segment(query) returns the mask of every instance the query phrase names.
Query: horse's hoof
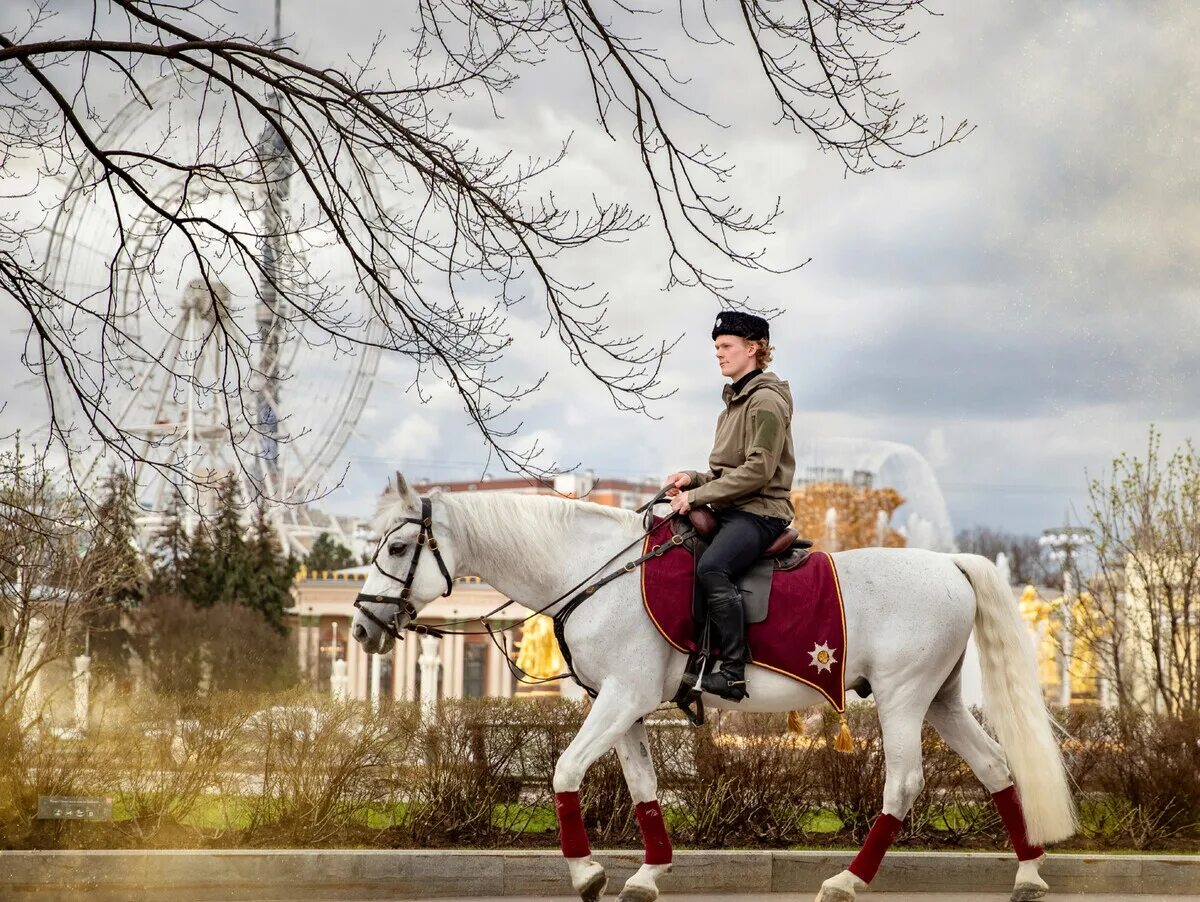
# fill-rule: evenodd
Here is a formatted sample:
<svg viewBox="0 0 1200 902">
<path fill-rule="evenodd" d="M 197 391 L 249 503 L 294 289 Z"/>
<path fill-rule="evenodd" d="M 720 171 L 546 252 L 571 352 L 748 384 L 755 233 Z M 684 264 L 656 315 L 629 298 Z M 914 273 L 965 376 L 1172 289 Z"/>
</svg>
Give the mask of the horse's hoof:
<svg viewBox="0 0 1200 902">
<path fill-rule="evenodd" d="M 607 877 L 603 870 L 601 870 L 591 877 L 579 891 L 579 894 L 583 902 L 598 902 L 604 895 L 608 881 Z"/>
<path fill-rule="evenodd" d="M 856 896 L 854 892 L 848 891 L 834 887 L 823 887 L 816 898 L 816 902 L 855 902 Z"/>
<path fill-rule="evenodd" d="M 1048 892 L 1047 888 L 1036 884 L 1028 883 L 1024 883 L 1016 885 L 1010 898 L 1010 902 L 1032 902 L 1044 898 Z"/>
<path fill-rule="evenodd" d="M 623 889 L 618 898 L 618 902 L 654 902 L 658 899 L 659 893 L 657 888 L 638 885 L 627 885 Z"/>
</svg>

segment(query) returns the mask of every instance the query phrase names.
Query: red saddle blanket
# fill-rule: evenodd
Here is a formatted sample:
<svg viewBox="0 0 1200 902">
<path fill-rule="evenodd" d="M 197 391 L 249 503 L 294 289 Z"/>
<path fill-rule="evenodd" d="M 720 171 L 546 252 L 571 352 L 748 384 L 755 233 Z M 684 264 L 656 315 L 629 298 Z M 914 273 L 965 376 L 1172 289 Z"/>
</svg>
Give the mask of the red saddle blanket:
<svg viewBox="0 0 1200 902">
<path fill-rule="evenodd" d="M 823 695 L 840 714 L 845 708 L 844 668 L 846 637 L 844 609 L 835 566 L 829 554 L 817 551 L 795 570 L 774 572 L 767 619 L 748 626 L 748 642 L 753 663 L 782 674 L 814 688 Z M 672 545 L 670 521 L 660 521 L 644 541 L 643 554 L 662 548 L 663 553 L 644 562 L 641 571 L 641 587 L 644 606 L 653 623 L 667 642 L 680 651 L 694 651 L 697 629 L 692 614 L 694 571 L 692 554 L 684 547 Z"/>
</svg>

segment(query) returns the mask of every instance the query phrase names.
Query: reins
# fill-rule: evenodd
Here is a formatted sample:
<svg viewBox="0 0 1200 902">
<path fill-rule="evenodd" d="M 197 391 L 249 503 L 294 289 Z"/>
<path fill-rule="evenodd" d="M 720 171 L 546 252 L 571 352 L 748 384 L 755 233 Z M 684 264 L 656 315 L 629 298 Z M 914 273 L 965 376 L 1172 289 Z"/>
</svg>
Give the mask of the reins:
<svg viewBox="0 0 1200 902">
<path fill-rule="evenodd" d="M 635 510 L 645 514 L 645 531 L 619 550 L 586 577 L 551 601 L 524 617 L 499 627 L 493 626 L 489 619 L 516 602 L 513 598 L 481 615 L 432 626 L 415 622 L 417 612 L 410 600 L 412 583 L 415 578 L 416 564 L 422 548 L 428 543 L 447 582 L 448 590 L 443 596 L 450 594 L 452 583 L 432 531 L 431 505 L 428 498 L 422 498 L 421 518 L 405 518 L 384 536 L 371 563 L 381 572 L 402 584 L 400 599 L 360 593 L 354 604 L 364 615 L 396 640 L 403 641 L 402 631 L 440 638 L 453 635 L 487 635 L 500 652 L 516 680 L 527 685 L 536 685 L 571 678 L 593 698 L 598 692 L 583 682 L 573 668 L 570 651 L 564 636 L 567 619 L 599 589 L 623 575 L 633 572 L 646 561 L 682 544 L 686 538 L 675 534 L 671 540 L 622 565 L 619 569 L 588 583 L 632 548 L 645 540 L 660 524 L 653 524 L 652 508 L 664 499 L 671 486 L 664 486 L 650 501 Z M 555 636 L 567 668 L 564 673 L 548 677 L 533 677 L 511 660 L 505 634 L 565 600 L 566 604 L 552 616 Z M 378 562 L 379 553 L 392 533 L 408 523 L 418 523 L 421 527 L 416 550 L 406 578 L 402 581 L 382 568 Z M 363 606 L 363 602 L 394 604 L 397 610 L 391 622 L 381 620 Z M 445 629 L 479 623 L 483 630 Z M 396 626 L 402 611 L 411 619 L 401 627 Z M 672 511 L 667 520 L 678 518 L 678 512 Z"/>
</svg>

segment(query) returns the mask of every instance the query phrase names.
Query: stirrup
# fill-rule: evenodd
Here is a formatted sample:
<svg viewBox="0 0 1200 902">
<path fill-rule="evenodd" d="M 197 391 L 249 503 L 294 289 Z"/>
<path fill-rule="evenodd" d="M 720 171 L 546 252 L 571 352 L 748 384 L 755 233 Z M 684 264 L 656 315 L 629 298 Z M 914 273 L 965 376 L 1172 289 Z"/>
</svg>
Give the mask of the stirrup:
<svg viewBox="0 0 1200 902">
<path fill-rule="evenodd" d="M 705 673 L 700 685 L 701 691 L 714 695 L 729 701 L 739 702 L 750 696 L 746 688 L 750 680 L 743 678 L 739 680 L 730 680 L 721 669 L 714 669 Z M 709 676 L 720 679 L 723 685 L 719 687 L 705 684 Z"/>
<path fill-rule="evenodd" d="M 702 726 L 705 722 L 704 704 L 699 684 L 706 667 L 708 656 L 704 652 L 693 651 L 689 655 L 679 687 L 672 701 L 685 715 L 693 726 Z"/>
</svg>

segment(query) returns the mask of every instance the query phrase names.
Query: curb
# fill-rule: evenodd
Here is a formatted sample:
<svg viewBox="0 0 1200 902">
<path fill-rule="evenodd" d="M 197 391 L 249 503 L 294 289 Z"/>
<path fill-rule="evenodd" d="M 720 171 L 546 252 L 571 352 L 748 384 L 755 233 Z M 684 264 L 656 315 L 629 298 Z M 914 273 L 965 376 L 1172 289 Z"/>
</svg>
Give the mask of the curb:
<svg viewBox="0 0 1200 902">
<path fill-rule="evenodd" d="M 0 894 L 3 898 L 52 897 L 85 891 L 92 900 L 170 899 L 174 902 L 205 902 L 209 900 L 424 899 L 450 896 L 490 896 L 531 897 L 572 893 L 560 853 L 549 851 L 208 850 L 150 851 L 103 850 L 99 851 L 13 851 L 0 853 Z M 815 892 L 823 880 L 842 870 L 852 856 L 850 852 L 786 851 L 677 851 L 673 871 L 660 882 L 664 893 L 706 892 L 719 893 Z M 1057 895 L 1080 893 L 1182 895 L 1196 892 L 1200 884 L 1200 855 L 1167 856 L 1060 854 L 1049 857 L 1041 872 Z M 1007 853 L 890 852 L 872 890 L 908 892 L 1010 892 L 1016 872 L 1015 860 Z M 642 864 L 641 850 L 596 851 L 594 855 L 607 869 L 613 891 Z"/>
</svg>

